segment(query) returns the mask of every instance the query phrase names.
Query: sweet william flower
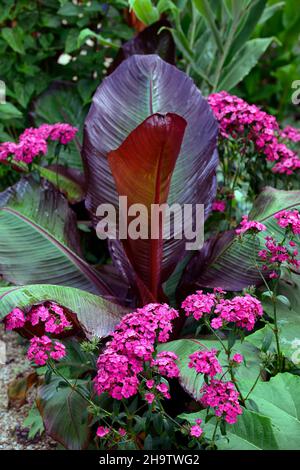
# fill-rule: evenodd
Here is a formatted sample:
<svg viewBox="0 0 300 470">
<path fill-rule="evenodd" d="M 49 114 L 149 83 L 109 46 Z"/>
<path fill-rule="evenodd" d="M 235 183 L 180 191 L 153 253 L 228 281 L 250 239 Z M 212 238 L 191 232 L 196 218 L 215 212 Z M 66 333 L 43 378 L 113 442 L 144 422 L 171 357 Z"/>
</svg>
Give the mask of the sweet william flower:
<svg viewBox="0 0 300 470">
<path fill-rule="evenodd" d="M 153 362 L 153 366 L 157 367 L 158 368 L 158 372 L 162 375 L 169 378 L 177 378 L 179 375 L 179 369 L 176 363 L 178 359 L 177 355 L 175 353 L 168 351 L 162 351 L 157 354 L 157 355 L 154 361 Z"/>
<path fill-rule="evenodd" d="M 209 95 L 208 101 L 219 123 L 220 133 L 220 138 L 224 141 L 229 138 L 236 139 L 246 144 L 251 140 L 257 154 L 263 156 L 270 162 L 276 162 L 272 169 L 273 173 L 278 173 L 290 175 L 300 168 L 300 160 L 297 154 L 287 147 L 285 143 L 288 140 L 295 142 L 299 140 L 299 134 L 297 129 L 286 128 L 281 132 L 275 117 L 263 111 L 256 106 L 250 104 L 238 97 L 230 94 L 224 91 Z"/>
<path fill-rule="evenodd" d="M 177 311 L 166 304 L 156 304 L 152 303 L 145 306 L 132 313 L 125 315 L 115 330 L 112 336 L 112 340 L 108 342 L 104 351 L 99 357 L 97 363 L 97 374 L 94 382 L 96 391 L 99 395 L 107 391 L 115 399 L 129 398 L 138 393 L 141 381 L 139 375 L 143 371 L 146 363 L 148 369 L 152 370 L 157 369 L 160 374 L 164 374 L 169 377 L 173 377 L 177 376 L 179 372 L 175 362 L 176 357 L 173 353 L 165 352 L 158 353 L 155 359 L 154 356 L 156 343 L 168 341 L 172 328 L 172 320 L 179 315 Z"/>
<path fill-rule="evenodd" d="M 240 228 L 236 229 L 236 233 L 239 235 L 245 234 L 243 233 L 247 232 L 256 233 L 266 230 L 266 226 L 263 224 L 257 221 L 253 220 L 249 221 L 247 215 L 244 215 L 240 224 Z"/>
<path fill-rule="evenodd" d="M 190 435 L 193 437 L 199 438 L 203 433 L 203 429 L 198 425 L 197 424 L 193 426 L 192 426 L 190 430 Z"/>
<path fill-rule="evenodd" d="M 33 337 L 30 341 L 30 345 L 27 354 L 28 359 L 36 364 L 36 365 L 41 366 L 45 365 L 48 359 L 51 358 L 57 361 L 63 358 L 66 354 L 65 346 L 57 340 L 53 342 L 50 338 L 44 335 L 40 337 Z"/>
<path fill-rule="evenodd" d="M 237 353 L 233 356 L 232 360 L 238 364 L 239 364 L 243 362 L 243 355 L 242 355 L 238 353 Z"/>
<path fill-rule="evenodd" d="M 153 393 L 149 392 L 148 391 L 145 395 L 145 400 L 150 404 L 152 404 L 155 398 L 155 395 Z"/>
<path fill-rule="evenodd" d="M 23 163 L 30 164 L 36 158 L 47 153 L 48 149 L 47 140 L 57 141 L 61 144 L 65 145 L 75 138 L 78 129 L 66 123 L 57 123 L 55 124 L 43 124 L 37 128 L 28 128 L 20 135 L 18 143 L 10 142 L 5 142 L 0 145 L 0 161 L 4 161 L 11 157 L 16 161 L 25 162 Z"/>
<path fill-rule="evenodd" d="M 246 296 L 237 296 L 232 299 L 221 299 L 215 309 L 215 313 L 222 321 L 222 323 L 236 323 L 237 327 L 239 327 L 250 331 L 253 329 L 256 322 L 263 314 L 263 309 L 261 304 L 259 300 L 249 294 L 244 295 Z"/>
<path fill-rule="evenodd" d="M 300 214 L 298 210 L 285 210 L 278 212 L 274 217 L 277 221 L 278 225 L 282 228 L 288 229 L 295 235 L 299 235 L 300 233 Z"/>
<path fill-rule="evenodd" d="M 105 437 L 110 432 L 109 428 L 103 426 L 99 426 L 96 432 L 96 435 L 101 438 Z"/>
<path fill-rule="evenodd" d="M 215 294 L 204 294 L 202 290 L 198 290 L 195 294 L 190 295 L 186 298 L 182 304 L 182 308 L 183 308 L 187 316 L 193 316 L 196 320 L 200 320 L 203 316 L 208 315 L 212 313 L 212 309 L 216 306 L 216 298 Z"/>
<path fill-rule="evenodd" d="M 194 368 L 197 373 L 201 373 L 206 375 L 210 377 L 214 377 L 217 373 L 222 373 L 222 368 L 216 356 L 218 350 L 214 349 L 209 350 L 203 350 L 197 351 L 189 356 L 190 361 L 188 365 L 189 368 Z"/>
<path fill-rule="evenodd" d="M 239 404 L 239 395 L 234 386 L 233 382 L 223 382 L 222 380 L 212 379 L 210 384 L 206 384 L 202 387 L 201 391 L 203 394 L 201 398 L 201 402 L 205 407 L 209 407 L 213 408 L 217 417 L 224 417 L 225 421 L 230 424 L 234 424 L 237 420 L 238 415 L 242 415 L 242 409 Z"/>
<path fill-rule="evenodd" d="M 22 328 L 25 324 L 26 320 L 23 311 L 18 308 L 15 308 L 6 316 L 5 321 L 5 326 L 7 330 L 13 330 L 17 328 Z"/>
<path fill-rule="evenodd" d="M 222 200 L 215 200 L 212 204 L 212 211 L 219 212 L 224 212 L 226 208 L 226 202 Z"/>
</svg>

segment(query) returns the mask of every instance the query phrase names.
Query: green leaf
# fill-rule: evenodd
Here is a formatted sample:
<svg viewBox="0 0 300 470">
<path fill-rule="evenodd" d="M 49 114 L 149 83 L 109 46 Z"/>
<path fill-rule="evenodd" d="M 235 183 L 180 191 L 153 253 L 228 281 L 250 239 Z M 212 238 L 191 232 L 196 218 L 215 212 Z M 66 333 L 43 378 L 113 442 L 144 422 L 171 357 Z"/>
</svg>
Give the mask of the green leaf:
<svg viewBox="0 0 300 470">
<path fill-rule="evenodd" d="M 300 364 L 300 319 L 298 311 L 299 307 L 300 291 L 300 284 L 297 276 L 293 277 L 298 281 L 292 285 L 284 280 L 280 281 L 279 288 L 279 292 L 285 293 L 284 297 L 289 298 L 290 305 L 280 302 L 277 303 L 277 317 L 279 329 L 279 337 L 281 349 L 285 355 L 293 361 L 295 365 Z M 268 342 L 268 350 L 274 351 L 276 350 L 275 341 L 275 337 L 269 325 L 266 325 L 265 327 L 246 337 L 246 341 L 261 349 L 261 344 L 265 345 L 265 337 L 267 336 L 272 340 Z M 274 317 L 273 306 L 272 302 L 267 299 L 263 301 L 264 311 L 272 318 Z"/>
<path fill-rule="evenodd" d="M 216 24 L 215 17 L 213 10 L 210 6 L 210 4 L 209 0 L 193 0 L 193 2 L 198 10 L 208 23 L 209 27 L 211 30 L 218 48 L 222 53 L 223 51 L 223 41 L 218 28 Z"/>
<path fill-rule="evenodd" d="M 129 5 L 130 7 L 134 12 L 138 18 L 138 19 L 144 23 L 149 25 L 159 20 L 159 12 L 157 8 L 153 5 L 151 0 L 129 0 Z"/>
<path fill-rule="evenodd" d="M 22 30 L 18 28 L 8 28 L 6 27 L 1 29 L 1 34 L 3 38 L 12 49 L 16 52 L 22 55 L 25 54 L 24 43 L 24 34 Z"/>
<path fill-rule="evenodd" d="M 37 166 L 36 169 L 43 178 L 52 183 L 55 188 L 66 196 L 69 202 L 72 204 L 82 201 L 84 198 L 85 191 L 84 188 L 84 178 L 80 173 L 73 169 L 68 169 L 61 165 L 47 167 Z"/>
<path fill-rule="evenodd" d="M 16 307 L 23 309 L 39 304 L 46 301 L 53 301 L 66 308 L 75 314 L 85 333 L 88 338 L 106 336 L 111 333 L 124 314 L 129 310 L 103 298 L 79 289 L 62 286 L 41 284 L 19 287 L 12 287 L 0 288 L 0 319 L 2 319 Z"/>
<path fill-rule="evenodd" d="M 29 432 L 28 437 L 29 439 L 33 439 L 37 434 L 41 435 L 44 431 L 44 426 L 42 418 L 35 404 L 34 404 L 30 410 L 27 417 L 26 418 L 23 423 L 23 426 L 29 428 Z"/>
<path fill-rule="evenodd" d="M 199 338 L 195 339 L 182 339 L 159 345 L 159 351 L 173 351 L 179 358 L 178 364 L 180 372 L 179 382 L 185 391 L 191 395 L 194 399 L 198 400 L 201 396 L 200 390 L 204 383 L 202 374 L 197 374 L 195 369 L 188 367 L 190 355 L 197 351 L 214 348 L 220 351 L 218 358 L 219 362 L 223 366 L 227 364 L 227 359 L 220 343 L 215 339 L 208 339 Z M 236 372 L 236 377 L 241 387 L 242 392 L 247 394 L 257 377 L 260 371 L 259 360 L 259 350 L 255 347 L 251 347 L 245 342 L 236 341 L 231 354 L 239 353 L 243 354 L 245 360 L 245 364 L 243 363 L 239 366 Z"/>
<path fill-rule="evenodd" d="M 242 15 L 242 19 L 236 33 L 235 38 L 231 46 L 229 54 L 229 59 L 244 45 L 251 35 L 261 16 L 262 15 L 266 5 L 266 0 L 257 0 L 255 1 L 251 1 L 249 7 L 246 11 L 247 12 Z"/>
<path fill-rule="evenodd" d="M 44 385 L 38 390 L 37 405 L 38 409 L 42 417 L 47 435 L 51 436 L 55 440 L 62 444 L 66 448 L 70 450 L 78 450 L 85 449 L 88 445 L 90 437 L 89 419 L 86 400 L 75 391 L 69 387 L 61 388 L 58 389 L 58 384 L 62 379 L 58 377 L 53 377 L 49 384 Z M 82 387 L 88 396 L 88 391 L 87 382 L 83 380 L 70 380 L 70 384 Z"/>
<path fill-rule="evenodd" d="M 249 410 L 244 409 L 242 415 L 238 418 L 237 423 L 227 427 L 227 436 L 220 436 L 216 443 L 219 450 L 275 450 L 279 448 L 276 438 L 275 431 L 270 418 Z M 181 414 L 179 418 L 187 421 L 192 425 L 194 425 L 197 418 L 205 420 L 206 411 L 201 411 L 201 412 L 189 414 Z M 205 436 L 211 439 L 215 426 L 214 419 L 203 425 Z"/>
<path fill-rule="evenodd" d="M 0 104 L 0 120 L 2 121 L 19 118 L 22 118 L 23 115 L 22 114 L 13 104 L 9 103 L 4 103 Z"/>
<path fill-rule="evenodd" d="M 299 392 L 300 386 L 300 377 L 287 373 L 279 374 L 274 377 L 268 382 L 262 382 L 258 384 L 251 395 L 251 397 L 257 405 L 260 413 L 271 419 L 275 437 L 278 443 L 278 448 L 282 450 L 299 450 L 300 446 L 300 396 Z"/>
<path fill-rule="evenodd" d="M 80 48 L 90 36 L 96 39 L 98 43 L 102 45 L 107 47 L 111 47 L 117 49 L 119 49 L 119 45 L 115 44 L 109 39 L 104 38 L 101 34 L 98 34 L 88 28 L 85 28 L 79 33 L 77 41 L 77 47 Z"/>
<path fill-rule="evenodd" d="M 230 62 L 223 70 L 222 75 L 222 79 L 217 86 L 218 90 L 224 90 L 229 91 L 241 81 L 251 70 L 256 64 L 261 56 L 266 50 L 271 43 L 274 38 L 259 38 L 250 40 L 236 53 Z"/>
</svg>

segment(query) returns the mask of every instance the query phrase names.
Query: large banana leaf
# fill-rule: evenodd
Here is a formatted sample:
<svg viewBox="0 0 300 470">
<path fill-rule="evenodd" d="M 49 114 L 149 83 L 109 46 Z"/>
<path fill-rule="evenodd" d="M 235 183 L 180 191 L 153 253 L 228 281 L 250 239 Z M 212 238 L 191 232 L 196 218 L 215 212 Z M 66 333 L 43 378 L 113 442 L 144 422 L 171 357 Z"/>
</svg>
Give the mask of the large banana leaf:
<svg viewBox="0 0 300 470">
<path fill-rule="evenodd" d="M 100 297 L 79 289 L 61 286 L 51 285 L 38 284 L 19 287 L 11 286 L 0 289 L 0 320 L 2 319 L 16 307 L 23 309 L 27 309 L 32 306 L 47 301 L 53 301 L 66 308 L 75 314 L 87 337 L 91 337 L 95 336 L 102 337 L 111 333 L 116 325 L 124 314 L 129 312 L 127 309 Z"/>
<path fill-rule="evenodd" d="M 20 182 L 0 195 L 0 272 L 7 281 L 19 285 L 45 283 L 75 287 L 110 297 L 113 295 L 110 289 L 97 271 L 81 258 L 80 254 L 75 214 L 69 207 L 65 198 L 50 186 L 40 187 L 27 180 L 21 180 Z"/>
<path fill-rule="evenodd" d="M 215 175 L 217 155 L 214 151 L 216 146 L 217 124 L 207 103 L 191 80 L 183 73 L 154 55 L 141 56 L 135 55 L 123 62 L 100 86 L 94 96 L 92 105 L 85 123 L 83 153 L 87 182 L 87 207 L 95 214 L 98 206 L 103 203 L 110 203 L 118 206 L 118 193 L 107 158 L 109 152 L 120 147 L 129 134 L 151 115 L 171 113 L 177 114 L 186 120 L 187 125 L 180 151 L 171 180 L 167 204 L 179 203 L 182 208 L 184 204 L 205 204 L 205 214 L 208 214 L 216 192 Z M 185 254 L 185 241 L 172 238 L 163 242 L 163 266 L 168 265 L 171 259 L 176 264 Z M 187 222 L 190 228 L 194 222 L 192 216 Z M 151 270 L 150 266 L 143 266 L 144 270 Z"/>
<path fill-rule="evenodd" d="M 282 210 L 300 209 L 300 191 L 290 191 L 276 190 L 268 186 L 259 196 L 254 203 L 253 208 L 249 215 L 249 219 L 258 220 L 267 226 L 267 232 L 261 232 L 255 239 L 250 235 L 245 235 L 241 243 L 233 231 L 226 232 L 215 238 L 207 241 L 203 248 L 192 260 L 187 267 L 182 280 L 181 286 L 188 290 L 194 290 L 198 288 L 205 287 L 210 288 L 218 286 L 228 290 L 240 290 L 250 285 L 258 285 L 263 282 L 259 271 L 256 266 L 260 266 L 260 271 L 262 264 L 257 255 L 259 251 L 264 247 L 265 242 L 264 238 L 268 235 L 274 236 L 279 241 L 283 239 L 284 231 L 278 225 L 274 217 L 276 213 Z"/>
<path fill-rule="evenodd" d="M 154 297 L 158 299 L 158 293 L 161 283 L 161 279 L 167 277 L 162 269 L 163 247 L 162 233 L 157 233 L 157 238 L 153 239 L 151 235 L 151 207 L 155 204 L 163 204 L 167 201 L 171 179 L 179 152 L 187 122 L 178 115 L 170 114 L 164 116 L 157 114 L 147 119 L 131 133 L 118 149 L 109 153 L 109 163 L 115 180 L 118 193 L 123 196 L 127 196 L 128 208 L 136 203 L 141 204 L 148 212 L 139 214 L 139 230 L 145 229 L 146 239 L 130 239 L 124 240 L 124 246 L 128 257 L 133 267 Z M 170 275 L 176 265 L 175 257 L 170 259 L 165 267 Z M 158 224 L 157 231 L 164 232 L 164 219 Z"/>
</svg>

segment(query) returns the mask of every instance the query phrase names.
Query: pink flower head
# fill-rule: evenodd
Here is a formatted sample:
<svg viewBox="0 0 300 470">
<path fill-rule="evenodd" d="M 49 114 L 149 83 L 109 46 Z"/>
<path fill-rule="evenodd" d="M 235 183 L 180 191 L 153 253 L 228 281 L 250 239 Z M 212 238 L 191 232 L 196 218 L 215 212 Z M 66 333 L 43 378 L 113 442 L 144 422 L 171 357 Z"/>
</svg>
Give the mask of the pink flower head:
<svg viewBox="0 0 300 470">
<path fill-rule="evenodd" d="M 155 383 L 155 382 L 152 378 L 151 380 L 147 380 L 146 382 L 146 386 L 148 389 L 152 389 L 154 387 Z"/>
<path fill-rule="evenodd" d="M 127 433 L 125 429 L 121 427 L 118 429 L 118 433 L 119 433 L 121 437 L 125 437 Z"/>
<path fill-rule="evenodd" d="M 109 428 L 103 426 L 99 426 L 97 430 L 96 435 L 101 438 L 105 437 L 110 432 Z"/>
<path fill-rule="evenodd" d="M 273 237 L 269 236 L 265 238 L 266 242 L 265 245 L 266 249 L 261 250 L 258 254 L 260 258 L 264 263 L 262 267 L 263 270 L 267 270 L 271 269 L 271 273 L 268 275 L 272 278 L 278 278 L 279 276 L 278 269 L 282 263 L 286 263 L 287 265 L 297 269 L 300 268 L 300 261 L 297 257 L 299 252 L 290 248 L 294 248 L 293 244 L 290 243 L 286 246 L 277 242 Z"/>
<path fill-rule="evenodd" d="M 300 130 L 291 126 L 287 126 L 280 132 L 280 136 L 284 139 L 291 140 L 289 141 L 296 142 L 300 142 Z"/>
<path fill-rule="evenodd" d="M 162 351 L 157 354 L 157 355 L 154 361 L 153 362 L 153 366 L 157 367 L 160 374 L 169 378 L 177 378 L 179 375 L 179 370 L 177 365 L 176 362 L 178 359 L 177 355 L 172 352 L 168 351 Z"/>
<path fill-rule="evenodd" d="M 99 356 L 97 364 L 98 372 L 95 381 L 95 388 L 98 394 L 107 392 L 114 398 L 120 400 L 123 398 L 128 398 L 138 393 L 140 381 L 139 375 L 146 367 L 169 377 L 173 377 L 177 376 L 179 372 L 175 361 L 177 356 L 170 352 L 161 352 L 154 358 L 156 343 L 168 341 L 172 328 L 172 321 L 179 315 L 177 311 L 165 304 L 156 304 L 152 303 L 124 316 L 120 323 L 116 328 L 112 336 L 112 340 L 108 343 L 103 353 Z M 147 381 L 146 386 L 152 389 L 155 381 Z"/>
<path fill-rule="evenodd" d="M 209 350 L 203 350 L 197 351 L 189 356 L 190 361 L 188 365 L 189 368 L 194 368 L 197 373 L 201 373 L 206 375 L 210 377 L 214 377 L 217 374 L 222 372 L 222 368 L 216 356 L 217 352 L 216 348 Z"/>
<path fill-rule="evenodd" d="M 256 233 L 261 231 L 265 231 L 267 227 L 263 224 L 259 222 L 253 220 L 249 221 L 247 215 L 244 215 L 240 224 L 241 228 L 235 230 L 238 235 L 240 235 L 246 232 Z"/>
<path fill-rule="evenodd" d="M 247 142 L 252 142 L 256 153 L 265 157 L 269 162 L 277 162 L 271 170 L 276 173 L 284 173 L 289 175 L 300 168 L 300 160 L 295 152 L 288 148 L 282 141 L 286 141 L 299 142 L 299 130 L 294 128 L 288 127 L 281 131 L 275 117 L 263 111 L 256 106 L 248 103 L 237 96 L 231 95 L 224 91 L 209 95 L 208 101 L 219 124 L 220 134 L 220 139 L 224 141 L 229 138 L 238 140 L 245 146 L 247 152 Z M 253 152 L 249 145 L 249 151 Z"/>
<path fill-rule="evenodd" d="M 168 386 L 164 383 L 160 383 L 160 384 L 156 386 L 156 388 L 165 398 L 169 399 L 170 397 L 169 390 Z"/>
<path fill-rule="evenodd" d="M 222 328 L 223 324 L 222 318 L 220 317 L 215 317 L 217 318 L 213 318 L 211 322 L 211 327 L 214 329 L 218 329 Z"/>
<path fill-rule="evenodd" d="M 52 125 L 48 124 L 44 124 L 37 128 L 28 128 L 20 135 L 18 143 L 6 142 L 0 145 L 0 161 L 7 160 L 8 157 L 12 157 L 16 161 L 25 162 L 23 163 L 30 164 L 36 158 L 47 153 L 48 149 L 47 140 L 54 140 L 58 141 L 62 144 L 66 144 L 74 138 L 78 130 L 74 127 L 65 123 L 57 123 Z"/>
<path fill-rule="evenodd" d="M 34 326 L 44 322 L 45 332 L 56 334 L 59 334 L 68 329 L 72 329 L 72 324 L 68 321 L 63 309 L 63 308 L 52 302 L 46 302 L 45 304 L 37 306 L 32 308 L 28 315 L 27 320 Z"/>
<path fill-rule="evenodd" d="M 212 211 L 219 212 L 224 212 L 226 208 L 226 202 L 223 200 L 215 200 L 212 204 Z"/>
<path fill-rule="evenodd" d="M 191 427 L 190 431 L 190 435 L 193 437 L 199 438 L 202 434 L 203 433 L 203 429 L 198 425 L 195 425 Z"/>
<path fill-rule="evenodd" d="M 184 309 L 187 316 L 193 315 L 196 320 L 199 320 L 204 316 L 202 315 L 211 314 L 214 307 L 216 303 L 216 295 L 209 293 L 204 295 L 202 290 L 198 290 L 195 294 L 190 295 L 186 298 L 182 304 L 182 308 Z"/>
<path fill-rule="evenodd" d="M 242 410 L 240 406 L 238 401 L 239 395 L 234 386 L 233 382 L 224 382 L 220 380 L 212 379 L 210 384 L 206 384 L 202 387 L 201 391 L 203 394 L 201 399 L 201 403 L 206 407 L 214 408 L 216 416 L 220 417 L 224 417 L 226 422 L 230 424 L 234 424 L 237 420 L 238 415 L 242 414 Z"/>
<path fill-rule="evenodd" d="M 26 320 L 23 311 L 18 308 L 15 308 L 6 316 L 5 321 L 5 326 L 7 330 L 13 330 L 17 328 L 22 328 L 25 324 Z"/>
<path fill-rule="evenodd" d="M 7 160 L 8 157 L 13 156 L 16 150 L 17 146 L 18 145 L 12 142 L 5 142 L 1 144 L 0 145 L 0 161 L 4 161 Z"/>
<path fill-rule="evenodd" d="M 155 395 L 153 393 L 149 392 L 148 391 L 145 395 L 145 400 L 150 404 L 152 404 L 155 398 Z"/>
<path fill-rule="evenodd" d="M 233 361 L 239 364 L 243 362 L 243 355 L 242 355 L 238 353 L 234 354 L 234 355 L 232 359 Z"/>
<path fill-rule="evenodd" d="M 299 235 L 300 233 L 300 215 L 298 210 L 284 210 L 279 212 L 274 216 L 277 221 L 278 225 L 283 228 L 291 230 L 294 235 Z"/>
<path fill-rule="evenodd" d="M 249 294 L 244 295 L 246 296 L 237 296 L 232 299 L 221 299 L 218 305 L 216 306 L 215 311 L 219 318 L 221 318 L 223 322 L 232 323 L 236 323 L 237 327 L 243 328 L 249 331 L 253 329 L 256 322 L 263 314 L 262 306 L 259 300 Z"/>
<path fill-rule="evenodd" d="M 47 361 L 50 357 L 55 360 L 59 360 L 63 358 L 66 354 L 65 346 L 58 341 L 53 342 L 49 337 L 44 335 L 40 337 L 33 337 L 30 341 L 30 346 L 27 353 L 28 360 L 35 362 L 35 364 L 41 366 L 45 365 Z"/>
</svg>

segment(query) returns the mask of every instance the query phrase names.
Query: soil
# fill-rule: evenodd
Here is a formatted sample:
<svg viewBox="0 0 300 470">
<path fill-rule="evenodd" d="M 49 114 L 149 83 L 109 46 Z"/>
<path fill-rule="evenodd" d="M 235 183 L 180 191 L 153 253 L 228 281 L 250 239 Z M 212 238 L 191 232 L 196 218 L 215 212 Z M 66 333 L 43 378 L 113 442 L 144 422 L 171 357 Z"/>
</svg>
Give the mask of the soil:
<svg viewBox="0 0 300 470">
<path fill-rule="evenodd" d="M 16 333 L 4 331 L 4 327 L 0 323 L 0 341 L 5 343 L 6 354 L 3 362 L 0 355 L 0 450 L 54 450 L 57 444 L 44 434 L 36 436 L 34 439 L 28 439 L 28 429 L 24 427 L 23 423 L 35 399 L 35 391 L 33 388 L 27 397 L 26 403 L 19 408 L 9 406 L 7 391 L 9 383 L 18 376 L 25 373 L 32 372 L 30 364 L 26 359 L 26 346 L 23 341 Z"/>
</svg>

